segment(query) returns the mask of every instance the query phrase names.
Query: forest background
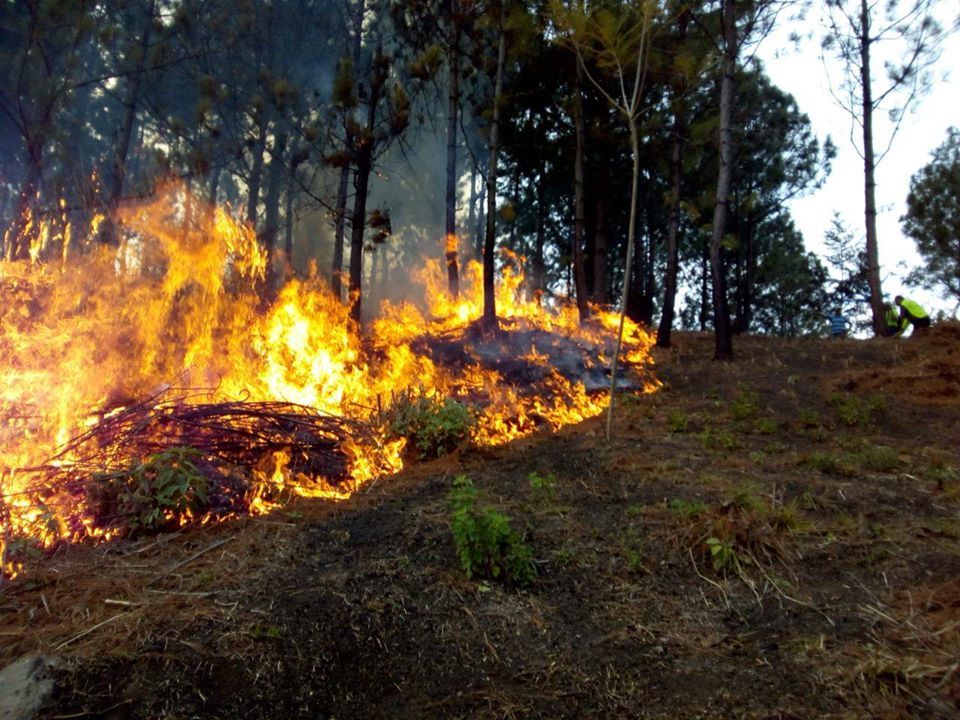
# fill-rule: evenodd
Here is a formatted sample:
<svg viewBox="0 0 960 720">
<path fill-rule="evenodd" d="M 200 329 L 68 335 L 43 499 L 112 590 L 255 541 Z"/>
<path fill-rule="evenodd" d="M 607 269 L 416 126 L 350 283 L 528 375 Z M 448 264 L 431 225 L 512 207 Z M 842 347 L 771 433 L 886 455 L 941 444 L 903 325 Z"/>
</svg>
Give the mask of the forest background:
<svg viewBox="0 0 960 720">
<path fill-rule="evenodd" d="M 745 332 L 791 336 L 825 333 L 824 312 L 841 305 L 864 334 L 878 327 L 883 284 L 926 289 L 940 312 L 950 312 L 960 297 L 956 231 L 921 259 L 926 268 L 906 276 L 881 257 L 862 188 L 831 195 L 832 210 L 843 210 L 819 237 L 804 238 L 810 212 L 800 201 L 824 186 L 848 128 L 821 137 L 793 97 L 772 81 L 786 37 L 806 34 L 807 55 L 822 53 L 834 75 L 825 102 L 845 103 L 862 154 L 872 113 L 899 122 L 942 77 L 938 61 L 957 21 L 944 3 L 792 2 L 512 2 L 508 0 L 274 0 L 27 0 L 0 3 L 0 222 L 5 258 L 64 263 L 98 245 L 123 245 L 125 232 L 113 222 L 112 210 L 151 195 L 159 183 L 174 178 L 185 188 L 182 223 L 203 212 L 190 197 L 231 206 L 249 222 L 272 260 L 268 294 L 283 274 L 323 274 L 360 320 L 384 297 L 404 297 L 409 272 L 431 257 L 446 261 L 449 290 L 455 294 L 468 259 L 482 260 L 491 284 L 495 264 L 523 262 L 530 292 L 551 303 L 575 299 L 583 316 L 595 304 L 625 303 L 628 315 L 659 330 L 659 342 L 668 345 L 671 327 L 716 332 L 718 358 L 732 354 L 731 336 Z M 957 135 L 937 139 L 945 163 L 956 156 Z M 634 102 L 625 114 L 613 102 L 628 85 Z M 881 155 L 893 129 L 878 122 L 877 151 Z M 627 239 L 636 238 L 624 284 Z M 631 200 L 631 165 L 638 193 Z M 810 77 L 823 69 L 806 62 Z"/>
</svg>

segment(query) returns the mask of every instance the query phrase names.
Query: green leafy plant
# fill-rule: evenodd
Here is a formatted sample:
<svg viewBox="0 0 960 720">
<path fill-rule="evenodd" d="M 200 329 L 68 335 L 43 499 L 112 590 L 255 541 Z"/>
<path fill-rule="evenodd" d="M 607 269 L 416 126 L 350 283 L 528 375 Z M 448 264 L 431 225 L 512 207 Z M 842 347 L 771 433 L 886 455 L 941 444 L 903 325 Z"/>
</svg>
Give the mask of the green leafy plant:
<svg viewBox="0 0 960 720">
<path fill-rule="evenodd" d="M 960 478 L 960 474 L 952 467 L 941 462 L 937 462 L 930 465 L 922 471 L 922 476 L 935 482 L 938 490 L 942 492 L 947 490 L 949 486 L 955 483 Z"/>
<path fill-rule="evenodd" d="M 528 481 L 533 492 L 541 501 L 551 503 L 555 501 L 556 497 L 556 478 L 551 472 L 543 476 L 535 471 L 528 474 Z"/>
<path fill-rule="evenodd" d="M 280 627 L 272 625 L 266 625 L 256 624 L 249 630 L 249 635 L 252 639 L 260 641 L 273 640 L 278 640 L 282 638 L 283 633 Z"/>
<path fill-rule="evenodd" d="M 638 573 L 646 570 L 644 562 L 644 555 L 640 549 L 634 548 L 628 548 L 626 551 L 626 558 L 629 571 L 633 573 Z"/>
<path fill-rule="evenodd" d="M 754 430 L 757 434 L 770 435 L 775 434 L 778 429 L 778 422 L 773 418 L 766 417 L 764 418 L 758 418 L 754 423 Z"/>
<path fill-rule="evenodd" d="M 853 426 L 866 425 L 875 422 L 884 416 L 886 412 L 886 402 L 882 396 L 872 396 L 865 400 L 858 396 L 847 393 L 833 393 L 829 398 L 829 402 L 833 407 L 838 420 L 844 425 Z"/>
<path fill-rule="evenodd" d="M 551 563 L 556 566 L 562 568 L 571 565 L 576 556 L 576 552 L 572 549 L 564 546 L 553 551 L 550 556 Z"/>
<path fill-rule="evenodd" d="M 158 530 L 178 522 L 184 517 L 202 512 L 207 506 L 210 483 L 194 462 L 202 455 L 196 448 L 176 447 L 151 456 L 144 461 L 133 461 L 126 470 L 94 474 L 90 488 L 91 500 L 100 507 L 96 516 L 116 518 L 115 522 L 131 532 L 146 530 Z"/>
<path fill-rule="evenodd" d="M 734 419 L 739 420 L 745 420 L 753 417 L 759 412 L 759 395 L 755 392 L 749 390 L 741 386 L 731 402 L 730 411 Z"/>
<path fill-rule="evenodd" d="M 727 570 L 737 571 L 740 566 L 740 560 L 731 540 L 721 540 L 715 537 L 710 537 L 705 542 L 712 560 L 713 569 L 717 572 L 723 572 Z"/>
<path fill-rule="evenodd" d="M 732 493 L 723 504 L 724 507 L 745 511 L 751 513 L 761 513 L 765 510 L 766 506 L 758 495 L 758 491 L 752 484 L 739 488 Z"/>
<path fill-rule="evenodd" d="M 807 526 L 797 501 L 781 502 L 776 497 L 764 496 L 760 488 L 751 483 L 733 489 L 722 503 L 710 505 L 694 500 L 673 500 L 666 506 L 677 519 L 682 543 L 697 556 L 709 561 L 715 572 L 744 574 L 747 566 L 770 567 L 777 561 L 784 559 L 784 541 L 788 535 L 802 533 Z"/>
<path fill-rule="evenodd" d="M 802 502 L 797 500 L 793 500 L 777 507 L 770 512 L 769 522 L 772 527 L 792 533 L 797 534 L 801 534 L 809 531 L 810 527 L 810 523 L 804 518 L 801 507 Z"/>
<path fill-rule="evenodd" d="M 391 411 L 392 417 L 390 424 L 391 432 L 398 437 L 405 437 L 420 459 L 436 458 L 451 452 L 468 439 L 476 418 L 471 408 L 450 398 L 442 400 L 438 398 L 406 394 L 397 399 Z"/>
<path fill-rule="evenodd" d="M 799 411 L 797 417 L 797 421 L 800 426 L 805 429 L 819 429 L 822 425 L 822 421 L 819 414 L 812 410 L 804 408 Z"/>
<path fill-rule="evenodd" d="M 798 464 L 802 466 L 817 470 L 825 474 L 844 474 L 844 469 L 839 459 L 832 454 L 824 452 L 814 452 L 799 459 Z"/>
<path fill-rule="evenodd" d="M 668 428 L 671 433 L 686 433 L 691 431 L 692 424 L 689 416 L 681 410 L 674 410 L 668 414 Z"/>
<path fill-rule="evenodd" d="M 486 578 L 517 586 L 526 586 L 534 580 L 536 573 L 531 550 L 511 527 L 509 517 L 491 508 L 478 505 L 478 492 L 468 476 L 460 475 L 454 479 L 450 497 L 452 516 L 451 527 L 458 557 L 467 578 Z"/>
<path fill-rule="evenodd" d="M 853 461 L 863 469 L 874 472 L 891 472 L 895 470 L 899 467 L 900 462 L 898 454 L 894 449 L 887 446 L 878 445 L 865 448 L 861 451 L 853 456 Z"/>
<path fill-rule="evenodd" d="M 724 451 L 729 452 L 737 448 L 739 444 L 734 434 L 726 428 L 722 428 L 708 427 L 700 436 L 701 441 L 705 449 L 719 451 Z"/>
</svg>

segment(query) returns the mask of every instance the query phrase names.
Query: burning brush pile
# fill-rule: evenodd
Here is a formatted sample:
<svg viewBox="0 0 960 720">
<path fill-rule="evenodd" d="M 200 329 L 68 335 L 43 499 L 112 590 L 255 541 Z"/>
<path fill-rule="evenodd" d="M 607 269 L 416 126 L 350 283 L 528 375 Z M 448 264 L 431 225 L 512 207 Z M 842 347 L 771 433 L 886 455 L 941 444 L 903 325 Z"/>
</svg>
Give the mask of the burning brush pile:
<svg viewBox="0 0 960 720">
<path fill-rule="evenodd" d="M 110 538 L 273 508 L 292 495 L 343 499 L 375 477 L 399 471 L 406 459 L 441 455 L 463 442 L 499 444 L 546 427 L 552 429 L 596 415 L 607 405 L 601 389 L 608 385 L 617 317 L 598 310 L 590 323 L 581 328 L 574 307 L 546 308 L 524 298 L 522 274 L 510 265 L 502 271 L 496 297 L 503 332 L 491 337 L 469 332 L 482 310 L 480 267 L 467 266 L 459 298 L 448 296 L 440 263 L 429 263 L 411 277 L 424 291 L 424 303 L 385 303 L 363 334 L 349 321 L 348 310 L 317 277 L 289 280 L 267 307 L 261 299 L 267 262 L 251 230 L 222 209 L 199 211 L 174 187 L 149 203 L 121 210 L 123 245 L 69 248 L 69 230 L 63 236 L 63 259 L 55 263 L 0 263 L 0 525 L 0 566 L 6 575 L 16 574 L 24 553 L 70 541 Z M 640 391 L 653 389 L 647 332 L 627 322 L 621 384 Z M 184 221 L 184 205 L 195 208 L 190 221 Z"/>
</svg>

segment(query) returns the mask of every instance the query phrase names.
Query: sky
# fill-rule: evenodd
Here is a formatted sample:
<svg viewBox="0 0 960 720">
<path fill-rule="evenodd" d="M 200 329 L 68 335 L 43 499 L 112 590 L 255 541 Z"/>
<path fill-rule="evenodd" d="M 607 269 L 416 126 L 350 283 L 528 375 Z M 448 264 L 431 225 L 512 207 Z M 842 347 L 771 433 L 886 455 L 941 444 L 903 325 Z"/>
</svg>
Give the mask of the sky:
<svg viewBox="0 0 960 720">
<path fill-rule="evenodd" d="M 864 236 L 863 224 L 864 190 L 863 160 L 850 142 L 851 118 L 832 98 L 829 91 L 828 70 L 837 78 L 837 63 L 824 64 L 820 57 L 820 39 L 823 27 L 818 9 L 814 7 L 800 26 L 782 27 L 764 40 L 757 52 L 773 82 L 794 96 L 801 111 L 807 114 L 818 137 L 831 136 L 838 150 L 831 174 L 822 188 L 791 203 L 791 211 L 795 222 L 802 232 L 808 249 L 823 255 L 823 238 L 836 210 L 859 242 Z M 898 219 L 904 214 L 911 176 L 930 161 L 932 151 L 946 140 L 948 126 L 960 126 L 960 32 L 953 32 L 941 45 L 942 54 L 934 69 L 936 80 L 930 92 L 923 96 L 903 122 L 889 152 L 877 168 L 878 235 L 883 291 L 890 298 L 899 293 L 915 298 L 932 314 L 941 310 L 949 314 L 956 313 L 956 302 L 937 294 L 907 287 L 902 280 L 909 270 L 923 264 L 912 239 L 903 235 Z M 875 116 L 877 151 L 886 146 L 891 126 L 885 114 Z M 940 19 L 946 28 L 951 28 L 958 14 L 954 0 L 943 0 L 940 4 Z M 788 39 L 791 28 L 808 37 L 796 48 Z M 883 65 L 878 61 L 873 74 L 879 80 L 883 79 Z"/>
</svg>

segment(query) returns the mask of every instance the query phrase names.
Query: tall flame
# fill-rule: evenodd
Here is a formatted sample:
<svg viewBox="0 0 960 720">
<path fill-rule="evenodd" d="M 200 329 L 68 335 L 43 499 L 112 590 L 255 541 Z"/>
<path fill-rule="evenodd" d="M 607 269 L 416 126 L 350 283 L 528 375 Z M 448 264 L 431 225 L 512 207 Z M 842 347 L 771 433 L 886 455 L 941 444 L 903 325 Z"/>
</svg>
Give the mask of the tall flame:
<svg viewBox="0 0 960 720">
<path fill-rule="evenodd" d="M 484 397 L 473 439 L 482 444 L 499 444 L 543 427 L 555 428 L 599 414 L 606 400 L 589 394 L 583 384 L 549 368 L 544 370 L 548 392 L 532 396 L 505 382 L 498 371 L 474 363 L 459 369 L 440 367 L 416 341 L 460 331 L 482 315 L 482 270 L 475 261 L 464 266 L 459 297 L 453 298 L 445 291 L 445 267 L 432 260 L 411 276 L 424 290 L 423 304 L 385 302 L 363 338 L 351 322 L 348 309 L 316 278 L 289 280 L 266 308 L 260 299 L 268 262 L 251 228 L 235 220 L 226 208 L 204 208 L 176 186 L 168 186 L 151 202 L 124 208 L 117 214 L 127 237 L 121 248 L 88 244 L 62 265 L 7 261 L 0 263 L 0 285 L 5 299 L 0 314 L 0 552 L 13 538 L 30 538 L 45 545 L 98 533 L 90 522 L 66 523 L 56 504 L 78 502 L 49 487 L 41 499 L 25 486 L 23 470 L 48 462 L 68 439 L 132 402 L 157 394 L 169 383 L 191 388 L 216 388 L 206 398 L 297 403 L 339 417 L 370 420 L 406 392 L 442 398 Z M 291 471 L 288 457 L 279 451 L 259 470 L 261 487 L 282 486 L 300 494 L 341 498 L 375 477 L 401 469 L 403 441 L 376 434 L 365 439 L 347 438 L 339 445 L 349 462 L 350 485 L 338 488 Z M 618 318 L 595 308 L 597 322 L 581 327 L 575 309 L 563 304 L 551 310 L 524 296 L 520 260 L 514 257 L 504 267 L 497 290 L 498 316 L 518 327 L 558 334 L 582 346 L 607 347 Z M 628 362 L 647 365 L 652 336 L 629 321 L 625 332 Z M 272 507 L 268 491 L 250 498 L 251 511 Z M 531 346 L 527 359 L 546 366 L 547 359 Z M 67 230 L 60 239 L 65 248 L 79 243 Z"/>
</svg>

